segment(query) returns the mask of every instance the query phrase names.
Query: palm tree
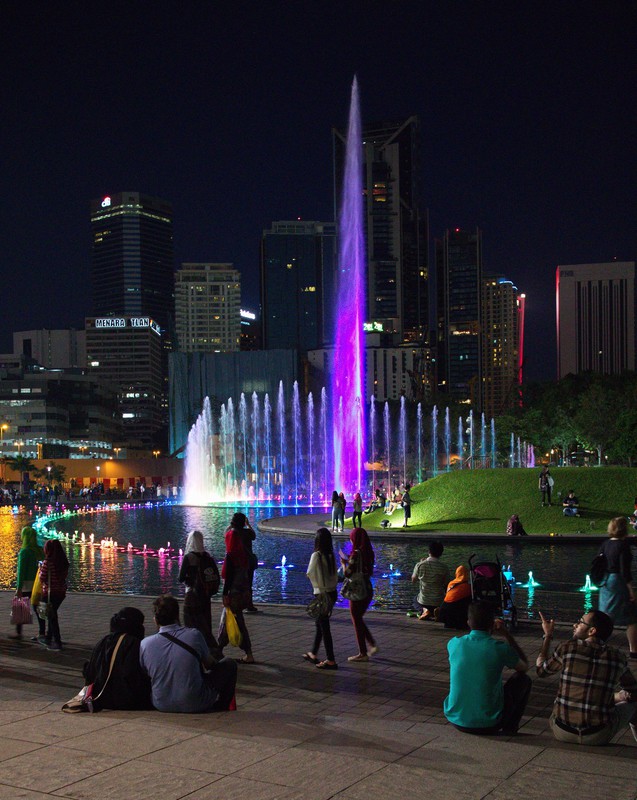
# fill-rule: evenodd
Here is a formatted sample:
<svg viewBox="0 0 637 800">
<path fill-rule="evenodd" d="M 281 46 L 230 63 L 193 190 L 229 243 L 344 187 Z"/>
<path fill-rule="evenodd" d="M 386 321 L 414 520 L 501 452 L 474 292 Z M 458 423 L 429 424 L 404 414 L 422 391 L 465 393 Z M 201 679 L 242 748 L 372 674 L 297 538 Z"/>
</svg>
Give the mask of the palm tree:
<svg viewBox="0 0 637 800">
<path fill-rule="evenodd" d="M 21 489 L 22 493 L 27 495 L 29 494 L 30 480 L 30 474 L 35 468 L 35 466 L 29 458 L 24 456 L 19 455 L 7 458 L 5 463 L 12 471 L 21 473 Z"/>
</svg>

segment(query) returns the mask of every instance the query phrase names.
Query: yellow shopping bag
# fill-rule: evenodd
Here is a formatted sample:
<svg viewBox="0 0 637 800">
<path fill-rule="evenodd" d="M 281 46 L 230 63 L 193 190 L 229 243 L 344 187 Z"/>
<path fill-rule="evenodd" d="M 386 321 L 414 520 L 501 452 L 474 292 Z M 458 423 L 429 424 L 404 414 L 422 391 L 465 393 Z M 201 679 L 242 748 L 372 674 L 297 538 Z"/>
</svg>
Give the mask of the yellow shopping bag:
<svg viewBox="0 0 637 800">
<path fill-rule="evenodd" d="M 38 567 L 31 594 L 30 602 L 33 607 L 37 607 L 40 602 L 42 598 L 42 588 L 40 580 L 40 572 Z"/>
<path fill-rule="evenodd" d="M 232 646 L 240 647 L 242 639 L 242 635 L 235 616 L 231 609 L 228 606 L 225 610 L 226 618 L 226 626 L 229 642 Z"/>
</svg>

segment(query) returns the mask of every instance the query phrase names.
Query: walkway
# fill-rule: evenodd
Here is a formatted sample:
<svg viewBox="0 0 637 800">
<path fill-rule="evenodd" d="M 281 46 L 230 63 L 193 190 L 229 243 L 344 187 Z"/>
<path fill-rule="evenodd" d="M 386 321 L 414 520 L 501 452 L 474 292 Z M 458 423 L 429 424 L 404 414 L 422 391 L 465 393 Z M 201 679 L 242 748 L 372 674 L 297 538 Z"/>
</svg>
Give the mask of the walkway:
<svg viewBox="0 0 637 800">
<path fill-rule="evenodd" d="M 337 609 L 332 620 L 339 671 L 323 674 L 300 658 L 311 643 L 314 625 L 299 608 L 271 606 L 248 619 L 258 665 L 240 666 L 236 714 L 177 715 L 154 712 L 109 712 L 69 715 L 60 712 L 60 706 L 82 687 L 80 668 L 95 641 L 107 631 L 110 615 L 124 604 L 138 605 L 150 619 L 152 598 L 71 594 L 61 608 L 60 622 L 67 644 L 63 653 L 52 653 L 32 642 L 7 640 L 10 592 L 0 593 L 5 622 L 0 648 L 0 800 L 43 800 L 48 797 L 82 800 L 247 800 L 386 800 L 390 798 L 524 800 L 579 797 L 583 795 L 635 800 L 637 793 L 637 744 L 627 732 L 617 744 L 604 748 L 582 748 L 557 743 L 546 729 L 555 686 L 554 681 L 535 682 L 523 728 L 517 737 L 468 737 L 447 725 L 440 710 L 449 685 L 445 646 L 450 634 L 435 625 L 392 613 L 370 612 L 368 619 L 382 649 L 368 664 L 348 664 L 345 657 L 355 651 L 352 627 L 347 614 Z M 538 626 L 526 625 L 518 638 L 530 658 L 535 658 L 540 642 Z"/>
</svg>

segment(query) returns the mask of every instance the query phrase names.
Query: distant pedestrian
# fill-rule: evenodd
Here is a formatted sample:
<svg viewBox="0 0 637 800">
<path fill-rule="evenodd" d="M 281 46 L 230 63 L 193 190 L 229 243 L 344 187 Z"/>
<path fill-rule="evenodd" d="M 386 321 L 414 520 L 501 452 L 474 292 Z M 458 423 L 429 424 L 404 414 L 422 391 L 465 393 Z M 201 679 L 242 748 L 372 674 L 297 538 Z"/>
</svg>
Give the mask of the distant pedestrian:
<svg viewBox="0 0 637 800">
<path fill-rule="evenodd" d="M 218 636 L 219 647 L 222 651 L 230 643 L 227 628 L 227 614 L 226 609 L 230 609 L 235 616 L 241 636 L 241 648 L 245 654 L 240 663 L 254 663 L 250 638 L 243 614 L 244 609 L 251 603 L 250 568 L 248 554 L 245 548 L 243 538 L 243 529 L 245 522 L 245 515 L 238 513 L 233 516 L 231 523 L 225 535 L 226 553 L 222 569 L 222 576 L 224 580 L 223 595 L 223 603 L 224 607 L 221 618 Z"/>
<path fill-rule="evenodd" d="M 339 505 L 338 508 L 338 519 L 340 531 L 344 531 L 344 527 L 346 504 L 346 499 L 344 493 L 340 492 L 338 496 Z"/>
<path fill-rule="evenodd" d="M 358 491 L 354 496 L 353 502 L 353 506 L 352 523 L 353 527 L 362 527 L 362 519 L 363 503 L 361 494 Z"/>
<path fill-rule="evenodd" d="M 544 466 L 541 471 L 538 484 L 541 495 L 541 504 L 543 508 L 546 504 L 551 507 L 551 494 L 554 481 L 550 473 L 548 466 Z"/>
<path fill-rule="evenodd" d="M 332 517 L 331 522 L 332 533 L 333 532 L 338 530 L 339 520 L 339 497 L 338 493 L 335 489 L 332 493 L 331 504 Z"/>
<path fill-rule="evenodd" d="M 411 510 L 412 500 L 410 494 L 411 485 L 406 483 L 405 488 L 402 496 L 401 503 L 404 513 L 404 522 L 403 527 L 408 527 L 411 516 Z"/>
<path fill-rule="evenodd" d="M 195 628 L 202 633 L 212 654 L 217 655 L 219 648 L 217 641 L 212 632 L 211 597 L 218 592 L 220 584 L 220 577 L 218 568 L 214 558 L 205 550 L 203 536 L 200 531 L 193 530 L 188 535 L 178 580 L 187 586 L 184 602 L 184 623 L 186 627 Z"/>
</svg>

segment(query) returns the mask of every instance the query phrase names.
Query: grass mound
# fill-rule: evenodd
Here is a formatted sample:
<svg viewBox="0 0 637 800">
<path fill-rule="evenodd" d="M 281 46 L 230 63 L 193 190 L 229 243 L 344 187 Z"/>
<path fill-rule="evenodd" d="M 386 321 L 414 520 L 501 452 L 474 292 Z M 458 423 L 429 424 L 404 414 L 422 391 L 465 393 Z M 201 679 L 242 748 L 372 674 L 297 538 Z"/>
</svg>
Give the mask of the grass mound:
<svg viewBox="0 0 637 800">
<path fill-rule="evenodd" d="M 413 500 L 410 528 L 435 531 L 490 533 L 505 533 L 507 520 L 514 513 L 518 514 L 527 533 L 536 534 L 589 532 L 604 534 L 609 520 L 613 517 L 632 513 L 637 492 L 637 469 L 621 467 L 584 468 L 566 467 L 550 469 L 555 482 L 551 507 L 541 507 L 541 497 L 538 487 L 540 469 L 461 470 L 442 474 L 414 487 L 410 492 Z M 373 530 L 380 529 L 381 519 L 390 519 L 392 529 L 403 525 L 403 509 L 398 509 L 389 517 L 378 511 L 363 516 L 363 525 Z M 562 499 L 572 488 L 579 500 L 581 517 L 564 517 L 562 513 Z"/>
</svg>

